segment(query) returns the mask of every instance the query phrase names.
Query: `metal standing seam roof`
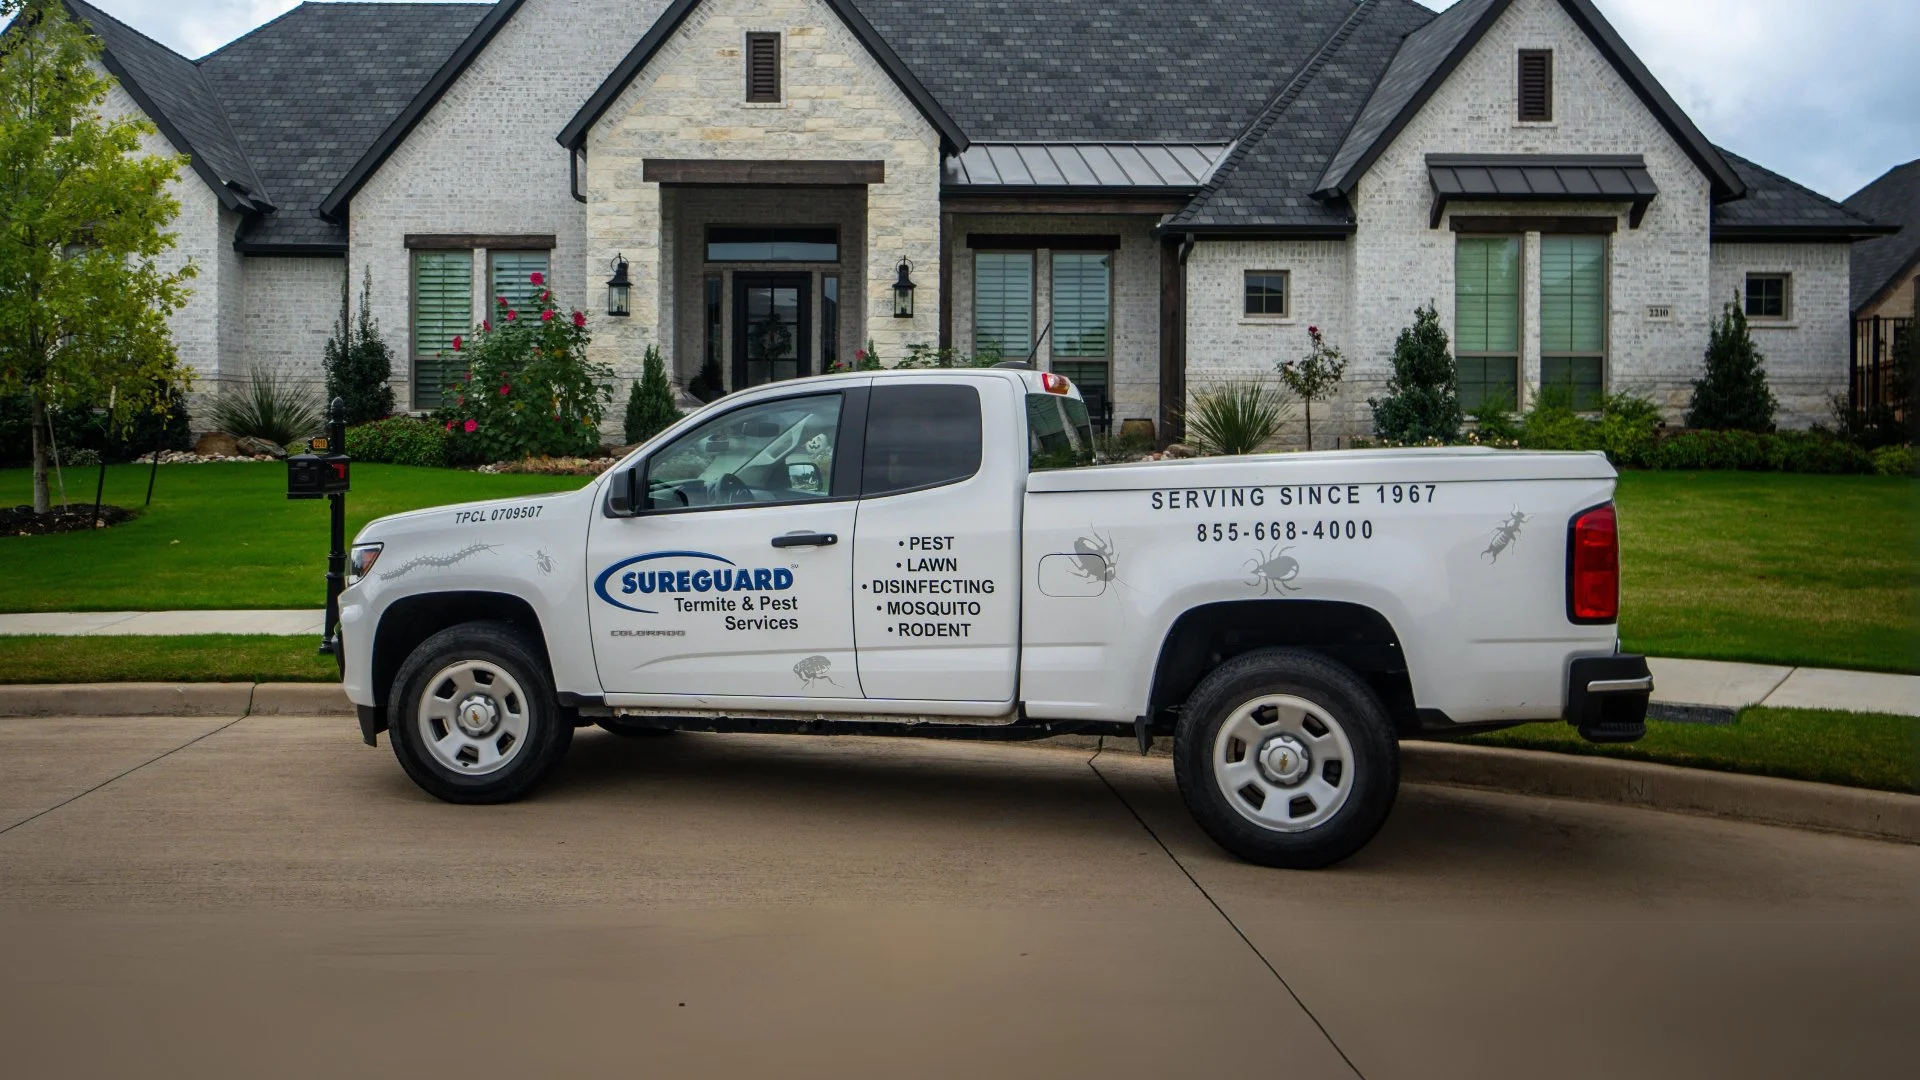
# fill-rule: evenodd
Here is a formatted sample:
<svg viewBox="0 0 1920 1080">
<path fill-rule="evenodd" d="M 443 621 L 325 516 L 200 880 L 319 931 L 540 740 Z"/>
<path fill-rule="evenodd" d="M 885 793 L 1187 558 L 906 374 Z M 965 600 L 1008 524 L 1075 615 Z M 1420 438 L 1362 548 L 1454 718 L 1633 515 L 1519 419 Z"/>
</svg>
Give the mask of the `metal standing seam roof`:
<svg viewBox="0 0 1920 1080">
<path fill-rule="evenodd" d="M 1641 155 L 1495 155 L 1489 156 L 1432 154 L 1426 158 L 1434 199 L 1431 224 L 1436 228 L 1446 204 L 1452 200 L 1551 201 L 1593 201 L 1633 203 L 1630 225 L 1637 228 L 1646 207 L 1659 193 Z"/>
<path fill-rule="evenodd" d="M 1049 189 L 1197 189 L 1205 184 L 1230 150 L 1233 143 L 1081 142 L 975 142 L 960 154 L 947 157 L 943 164 L 943 187 L 948 190 Z"/>
</svg>

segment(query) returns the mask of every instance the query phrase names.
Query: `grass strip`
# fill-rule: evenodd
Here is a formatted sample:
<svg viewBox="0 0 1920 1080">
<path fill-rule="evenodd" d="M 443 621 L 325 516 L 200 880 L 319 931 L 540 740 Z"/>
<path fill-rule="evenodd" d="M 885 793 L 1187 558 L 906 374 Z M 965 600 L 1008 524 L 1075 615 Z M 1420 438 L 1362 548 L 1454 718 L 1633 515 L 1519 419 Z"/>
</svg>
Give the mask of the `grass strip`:
<svg viewBox="0 0 1920 1080">
<path fill-rule="evenodd" d="M 1585 742 L 1572 727 L 1560 722 L 1529 724 L 1460 740 L 1479 745 L 1593 755 L 1908 793 L 1920 793 L 1920 718 L 1844 711 L 1753 707 L 1743 710 L 1732 724 L 1712 725 L 1647 721 L 1647 735 L 1635 744 L 1599 745 Z"/>
<path fill-rule="evenodd" d="M 175 682 L 338 682 L 338 672 L 333 658 L 316 654 L 318 636 L 218 635 L 167 636 L 72 636 L 40 635 L 0 636 L 0 683 L 94 683 L 136 681 Z"/>
</svg>

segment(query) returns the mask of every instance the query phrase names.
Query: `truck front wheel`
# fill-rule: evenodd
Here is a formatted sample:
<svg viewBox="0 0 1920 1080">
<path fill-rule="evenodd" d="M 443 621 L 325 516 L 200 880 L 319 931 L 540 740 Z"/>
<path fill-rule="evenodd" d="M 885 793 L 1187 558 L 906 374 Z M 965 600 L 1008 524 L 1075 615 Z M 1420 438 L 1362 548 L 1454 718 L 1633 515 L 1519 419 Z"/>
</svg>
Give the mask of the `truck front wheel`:
<svg viewBox="0 0 1920 1080">
<path fill-rule="evenodd" d="M 1184 800 L 1201 827 L 1226 850 L 1260 865 L 1299 869 L 1321 868 L 1346 858 L 1369 842 L 1385 821 L 1398 789 L 1397 743 L 1384 709 L 1370 688 L 1349 669 L 1313 652 L 1285 649 L 1266 649 L 1242 654 L 1221 665 L 1199 684 L 1181 713 L 1174 753 L 1176 778 Z"/>
<path fill-rule="evenodd" d="M 401 766 L 423 790 L 452 803 L 501 803 L 522 797 L 545 779 L 562 760 L 571 742 L 573 722 L 559 707 L 539 644 L 513 624 L 489 621 L 461 624 L 436 633 L 416 648 L 396 675 L 391 698 L 391 741 Z"/>
</svg>

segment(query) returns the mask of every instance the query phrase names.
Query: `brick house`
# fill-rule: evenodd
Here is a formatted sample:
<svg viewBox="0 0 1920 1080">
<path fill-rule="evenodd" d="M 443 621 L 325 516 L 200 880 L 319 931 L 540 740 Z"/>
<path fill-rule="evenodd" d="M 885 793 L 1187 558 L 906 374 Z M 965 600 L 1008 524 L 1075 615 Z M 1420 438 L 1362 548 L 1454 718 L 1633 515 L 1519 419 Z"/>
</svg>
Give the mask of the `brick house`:
<svg viewBox="0 0 1920 1080">
<path fill-rule="evenodd" d="M 1851 305 L 1853 324 L 1853 347 L 1849 396 L 1854 407 L 1881 404 L 1899 406 L 1891 373 L 1897 345 L 1920 324 L 1920 158 L 1895 167 L 1848 198 L 1843 204 L 1857 215 L 1900 227 L 1900 232 L 1859 242 L 1851 260 Z"/>
<path fill-rule="evenodd" d="M 593 318 L 594 351 L 625 379 L 656 344 L 683 385 L 711 360 L 729 388 L 846 364 L 867 341 L 890 363 L 915 344 L 997 352 L 1068 373 L 1118 422 L 1149 419 L 1168 438 L 1195 388 L 1262 375 L 1305 350 L 1314 323 L 1353 361 L 1331 425 L 1336 436 L 1364 435 L 1395 337 L 1419 304 L 1434 302 L 1458 352 L 1466 400 L 1497 392 L 1523 403 L 1549 385 L 1590 404 L 1601 391 L 1630 390 L 1682 411 L 1715 313 L 1738 292 L 1751 313 L 1788 426 L 1815 422 L 1847 381 L 1850 243 L 1888 230 L 1707 141 L 1588 0 L 1463 0 L 1441 15 L 1408 0 L 1117 0 L 1080 14 L 1075 4 L 1010 0 L 502 0 L 494 4 L 305 4 L 196 62 L 180 57 L 79 0 L 68 3 L 102 38 L 126 108 L 143 110 L 194 166 L 181 182 L 180 253 L 203 266 L 177 339 L 209 389 L 263 365 L 311 378 L 346 291 L 371 272 L 377 317 L 397 351 L 396 399 L 427 409 L 452 369 L 446 344 L 537 269 Z M 630 313 L 608 314 L 605 284 L 617 257 L 629 264 Z M 910 316 L 895 311 L 902 265 L 916 286 Z"/>
</svg>

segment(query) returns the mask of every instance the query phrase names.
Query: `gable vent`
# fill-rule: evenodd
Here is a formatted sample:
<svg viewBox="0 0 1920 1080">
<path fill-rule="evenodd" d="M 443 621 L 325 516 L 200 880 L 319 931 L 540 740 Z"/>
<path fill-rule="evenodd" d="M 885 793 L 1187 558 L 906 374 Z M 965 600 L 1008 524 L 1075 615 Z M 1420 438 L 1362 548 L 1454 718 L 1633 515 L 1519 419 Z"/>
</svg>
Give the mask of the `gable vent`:
<svg viewBox="0 0 1920 1080">
<path fill-rule="evenodd" d="M 1520 50 L 1519 55 L 1519 85 L 1518 90 L 1519 120 L 1531 122 L 1552 121 L 1552 52 L 1548 50 Z"/>
<path fill-rule="evenodd" d="M 780 34 L 771 32 L 755 32 L 746 34 L 746 101 L 753 103 L 776 103 L 780 101 Z"/>
</svg>

